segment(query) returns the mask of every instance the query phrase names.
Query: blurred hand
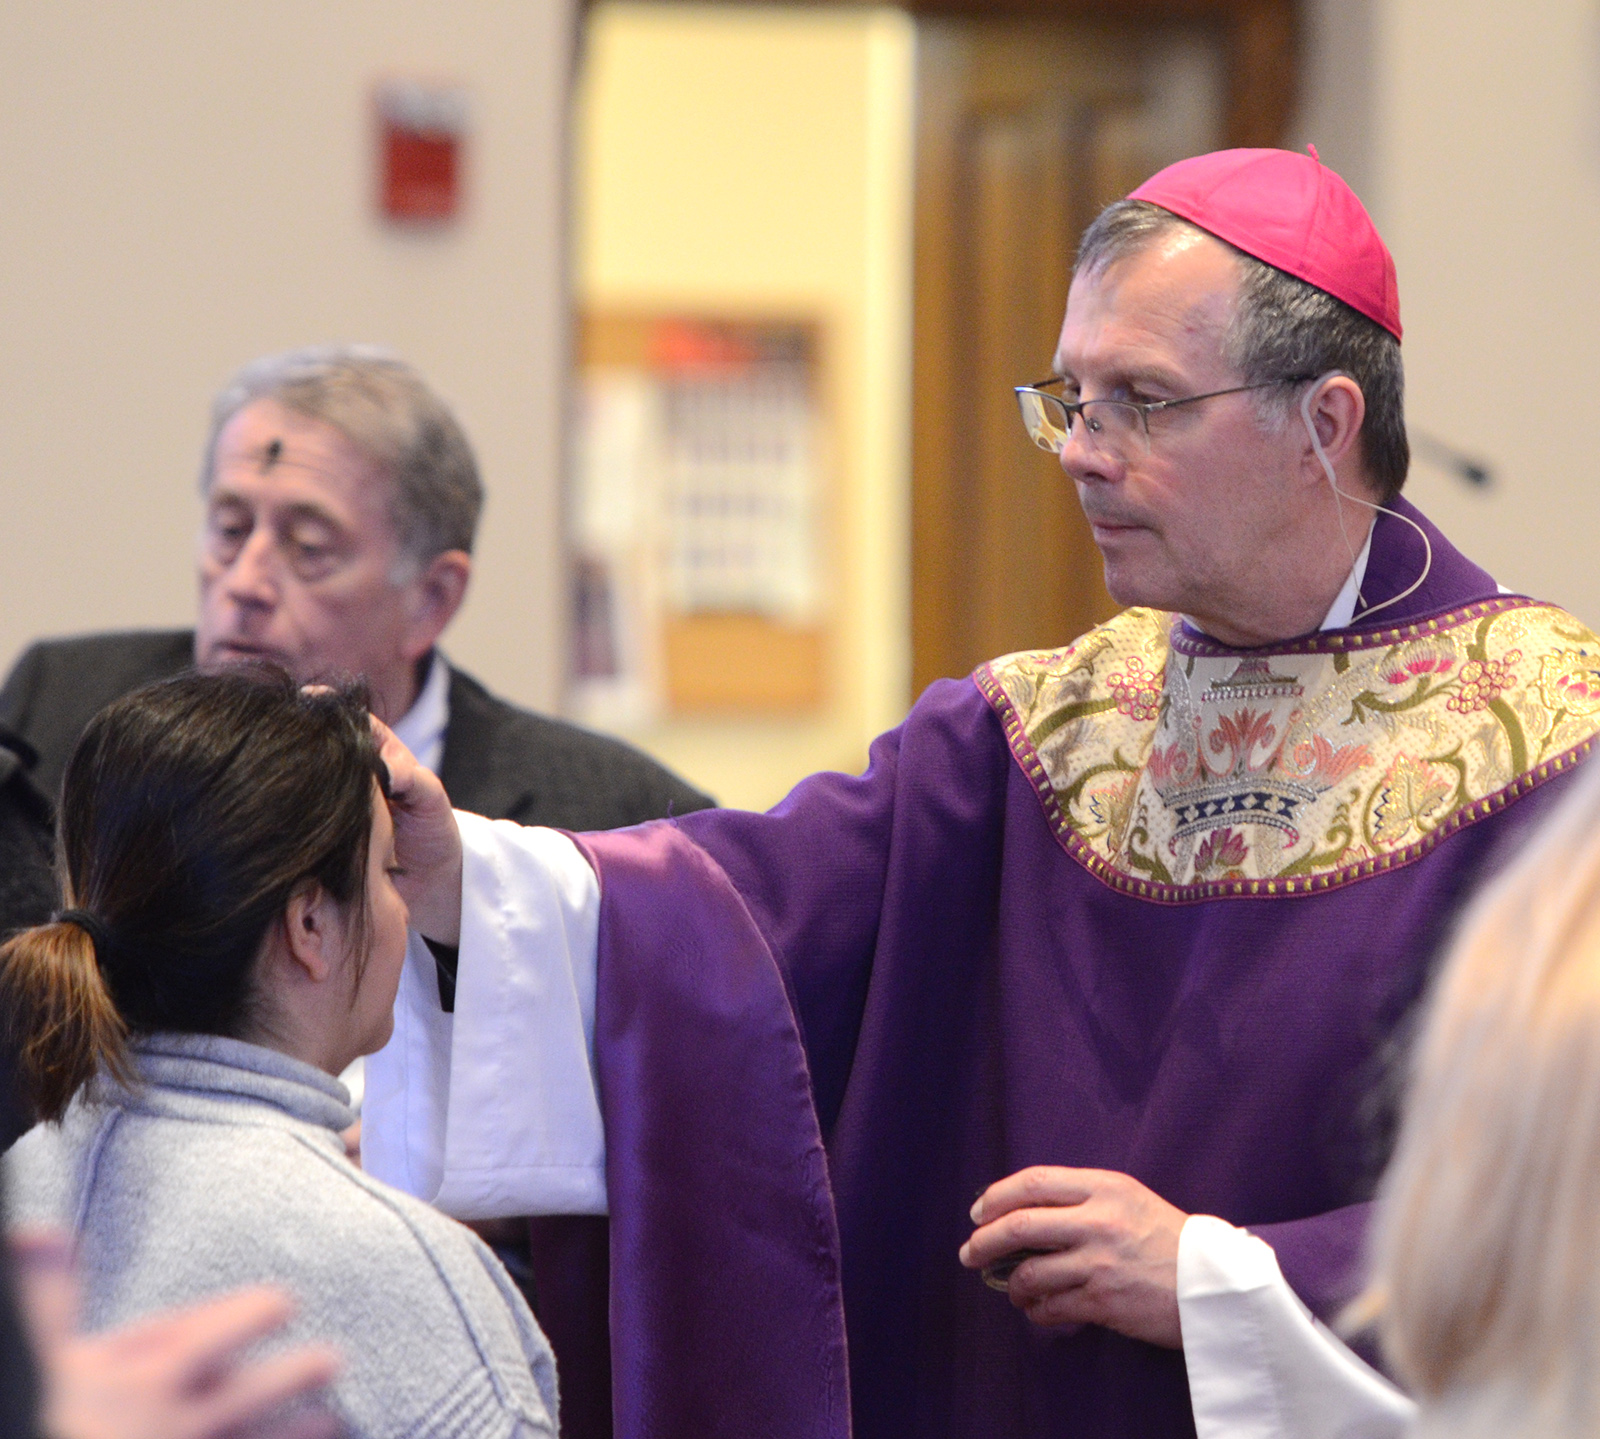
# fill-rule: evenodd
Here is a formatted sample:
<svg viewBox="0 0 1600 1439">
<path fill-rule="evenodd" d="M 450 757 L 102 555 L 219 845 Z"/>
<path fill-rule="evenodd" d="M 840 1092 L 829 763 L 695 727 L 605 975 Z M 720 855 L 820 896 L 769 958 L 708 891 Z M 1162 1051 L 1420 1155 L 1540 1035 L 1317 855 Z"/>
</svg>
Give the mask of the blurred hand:
<svg viewBox="0 0 1600 1439">
<path fill-rule="evenodd" d="M 394 882 L 408 906 L 411 926 L 425 936 L 445 945 L 459 944 L 462 878 L 462 850 L 459 832 L 450 802 L 437 776 L 422 766 L 388 727 L 375 717 L 370 720 L 390 777 L 390 805 L 394 823 L 396 858 L 402 872 Z"/>
<path fill-rule="evenodd" d="M 336 1439 L 342 1428 L 332 1413 L 304 1408 L 273 1418 L 275 1411 L 324 1387 L 339 1371 L 339 1356 L 326 1346 L 307 1346 L 264 1360 L 245 1360 L 244 1350 L 283 1327 L 293 1311 L 289 1297 L 274 1289 L 256 1287 L 91 1336 L 76 1333 L 77 1286 L 67 1238 L 62 1234 L 18 1232 L 11 1241 L 19 1298 L 39 1358 L 44 1398 L 42 1429 L 52 1439 L 223 1439 L 248 1423 L 253 1439 Z"/>
<path fill-rule="evenodd" d="M 959 1252 L 960 1261 L 979 1271 L 1021 1250 L 1051 1251 L 1023 1260 L 1006 1285 L 1011 1302 L 1042 1326 L 1089 1322 L 1167 1348 L 1181 1348 L 1177 1284 L 1178 1241 L 1186 1215 L 1128 1175 L 1103 1170 L 1034 1166 L 993 1184 L 974 1205 L 970 1215 L 977 1228 Z"/>
</svg>

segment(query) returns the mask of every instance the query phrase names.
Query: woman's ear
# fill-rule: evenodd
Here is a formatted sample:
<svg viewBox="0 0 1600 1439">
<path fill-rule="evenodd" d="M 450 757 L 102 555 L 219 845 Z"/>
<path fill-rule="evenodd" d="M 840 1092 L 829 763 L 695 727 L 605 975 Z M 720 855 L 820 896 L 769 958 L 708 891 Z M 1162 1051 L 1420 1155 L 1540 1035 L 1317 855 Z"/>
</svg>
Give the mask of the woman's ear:
<svg viewBox="0 0 1600 1439">
<path fill-rule="evenodd" d="M 283 921 L 288 961 L 313 983 L 323 983 L 338 968 L 343 939 L 337 906 L 319 883 L 309 880 L 292 894 L 284 910 Z"/>
</svg>

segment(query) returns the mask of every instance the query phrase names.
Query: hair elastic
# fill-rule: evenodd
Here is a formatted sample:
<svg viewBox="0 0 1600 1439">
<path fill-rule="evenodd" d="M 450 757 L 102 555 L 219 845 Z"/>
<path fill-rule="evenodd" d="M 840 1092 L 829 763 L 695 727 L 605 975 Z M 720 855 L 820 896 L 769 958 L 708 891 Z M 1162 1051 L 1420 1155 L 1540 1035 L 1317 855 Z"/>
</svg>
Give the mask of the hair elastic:
<svg viewBox="0 0 1600 1439">
<path fill-rule="evenodd" d="M 80 928 L 90 939 L 95 953 L 97 963 L 103 964 L 110 945 L 109 931 L 103 922 L 88 910 L 77 908 L 68 908 L 57 911 L 52 917 L 52 922 L 73 924 Z"/>
</svg>

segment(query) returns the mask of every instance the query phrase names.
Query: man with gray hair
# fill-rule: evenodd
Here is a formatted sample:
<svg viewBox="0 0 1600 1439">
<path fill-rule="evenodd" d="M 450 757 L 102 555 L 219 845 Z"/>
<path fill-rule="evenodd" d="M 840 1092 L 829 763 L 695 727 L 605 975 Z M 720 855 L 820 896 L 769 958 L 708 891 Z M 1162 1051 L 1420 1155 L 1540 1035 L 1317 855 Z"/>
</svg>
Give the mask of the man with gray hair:
<svg viewBox="0 0 1600 1439">
<path fill-rule="evenodd" d="M 471 447 L 453 415 L 410 365 L 385 350 L 354 345 L 308 348 L 258 359 L 242 368 L 215 399 L 200 475 L 205 517 L 199 556 L 199 616 L 195 630 L 103 634 L 34 644 L 19 660 L 0 693 L 0 719 L 37 752 L 33 781 L 52 796 L 87 719 L 122 692 L 196 664 L 203 669 L 256 661 L 275 662 L 303 681 L 359 675 L 371 688 L 374 709 L 438 770 L 456 803 L 496 817 L 567 828 L 609 828 L 706 807 L 711 800 L 630 746 L 506 703 L 440 656 L 436 644 L 465 598 L 483 492 Z"/>
<path fill-rule="evenodd" d="M 195 630 L 113 633 L 36 643 L 25 652 L 0 691 L 0 720 L 34 751 L 33 785 L 55 797 L 73 747 L 90 717 L 129 689 L 186 669 L 270 660 L 303 681 L 359 675 L 370 686 L 373 708 L 440 777 L 456 805 L 491 817 L 567 830 L 608 829 L 705 808 L 713 801 L 640 752 L 615 739 L 515 707 L 445 660 L 436 643 L 465 599 L 483 493 L 472 449 L 454 416 L 411 366 L 382 348 L 350 345 L 301 349 L 258 359 L 242 368 L 215 398 L 199 479 L 205 514 L 199 554 L 199 614 Z M 604 1221 L 576 1218 L 536 1224 L 528 1254 L 519 1225 L 506 1224 L 493 1234 L 508 1262 L 558 1274 L 572 1251 L 604 1262 Z M 8 858 L 30 861 L 0 893 L 0 920 L 35 922 L 47 880 L 48 829 L 34 819 L 44 844 L 8 843 Z M 548 1328 L 558 1353 L 605 1322 L 603 1287 L 594 1307 L 554 1314 Z M 605 1405 L 605 1375 L 573 1373 L 564 1388 L 573 1417 Z M 0 782 L 11 754 L 0 749 Z M 446 976 L 439 997 L 452 998 Z"/>
</svg>

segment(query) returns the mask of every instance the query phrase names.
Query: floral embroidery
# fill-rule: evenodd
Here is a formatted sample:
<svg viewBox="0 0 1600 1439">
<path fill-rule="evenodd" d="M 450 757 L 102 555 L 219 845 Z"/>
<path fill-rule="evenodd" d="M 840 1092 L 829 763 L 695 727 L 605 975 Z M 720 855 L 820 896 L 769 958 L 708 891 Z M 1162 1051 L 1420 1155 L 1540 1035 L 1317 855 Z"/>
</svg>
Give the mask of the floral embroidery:
<svg viewBox="0 0 1600 1439">
<path fill-rule="evenodd" d="M 1457 692 L 1446 700 L 1446 707 L 1462 715 L 1486 709 L 1500 694 L 1514 683 L 1513 667 L 1521 658 L 1521 651 L 1513 649 L 1508 651 L 1500 660 L 1471 660 L 1462 668 Z"/>
<path fill-rule="evenodd" d="M 1202 842 L 1197 851 L 1194 862 L 1196 873 L 1209 875 L 1213 870 L 1237 871 L 1247 857 L 1248 847 L 1243 836 L 1232 829 L 1226 828 L 1214 831 Z"/>
<path fill-rule="evenodd" d="M 1391 764 L 1374 795 L 1371 818 L 1371 832 L 1375 846 L 1391 848 L 1430 829 L 1440 810 L 1456 788 L 1449 771 L 1402 753 Z"/>
<path fill-rule="evenodd" d="M 1118 712 L 1136 720 L 1155 720 L 1158 715 L 1162 678 L 1160 673 L 1146 670 L 1140 658 L 1132 655 L 1125 662 L 1122 673 L 1113 673 L 1108 681 Z"/>
<path fill-rule="evenodd" d="M 1120 832 L 1126 823 L 1136 788 L 1136 776 L 1124 775 L 1110 782 L 1099 785 L 1090 792 L 1087 800 L 1089 811 L 1100 825 L 1111 832 Z"/>
<path fill-rule="evenodd" d="M 1553 710 L 1565 709 L 1573 715 L 1587 716 L 1600 711 L 1600 657 L 1581 650 L 1565 650 L 1544 657 L 1541 662 L 1539 685 L 1545 704 Z"/>
<path fill-rule="evenodd" d="M 1416 641 L 1396 648 L 1386 659 L 1381 673 L 1385 682 L 1392 686 L 1406 684 L 1426 674 L 1447 675 L 1455 666 L 1456 658 L 1447 648 L 1432 641 Z"/>
<path fill-rule="evenodd" d="M 1363 744 L 1344 745 L 1337 748 L 1322 734 L 1314 734 L 1296 746 L 1292 756 L 1292 771 L 1304 779 L 1326 781 L 1330 786 L 1352 772 L 1371 764 L 1372 758 L 1368 745 Z"/>
<path fill-rule="evenodd" d="M 1212 777 L 1239 776 L 1265 772 L 1274 766 L 1277 758 L 1277 748 L 1274 744 L 1278 734 L 1270 713 L 1242 710 L 1230 715 L 1217 716 L 1216 727 L 1210 732 L 1206 745 L 1201 747 L 1201 764 Z M 1223 759 L 1222 765 L 1215 767 L 1208 765 L 1204 757 L 1205 748 Z"/>
<path fill-rule="evenodd" d="M 1239 655 L 1184 632 L 1171 615 L 1140 609 L 1126 611 L 1065 650 L 1016 654 L 981 668 L 975 678 L 1000 715 L 1015 756 L 1034 783 L 1062 845 L 1109 885 L 1164 902 L 1306 893 L 1357 880 L 1416 858 L 1446 833 L 1489 814 L 1577 760 L 1600 734 L 1600 639 L 1559 610 L 1512 597 L 1475 603 L 1456 613 L 1388 630 L 1310 638 L 1271 655 Z"/>
</svg>

